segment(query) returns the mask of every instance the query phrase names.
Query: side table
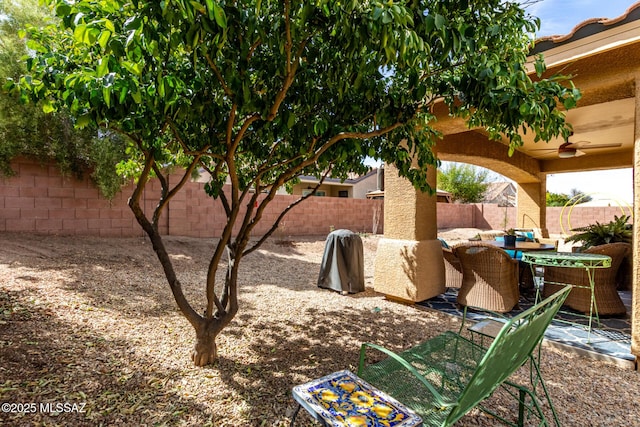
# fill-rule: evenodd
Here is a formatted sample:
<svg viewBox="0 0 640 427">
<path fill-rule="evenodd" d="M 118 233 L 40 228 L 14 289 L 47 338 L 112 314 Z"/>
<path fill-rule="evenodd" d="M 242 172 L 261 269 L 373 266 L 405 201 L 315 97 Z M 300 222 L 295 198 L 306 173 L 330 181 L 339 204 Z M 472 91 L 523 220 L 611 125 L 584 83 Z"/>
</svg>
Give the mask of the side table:
<svg viewBox="0 0 640 427">
<path fill-rule="evenodd" d="M 348 370 L 342 370 L 293 388 L 292 394 L 298 405 L 292 417 L 290 425 L 292 427 L 300 407 L 304 408 L 311 415 L 325 426 L 338 427 L 364 426 L 369 427 L 413 427 L 422 426 L 422 419 L 410 409 L 390 396 L 374 387 Z"/>
<path fill-rule="evenodd" d="M 609 268 L 612 262 L 611 257 L 605 255 L 586 253 L 552 252 L 528 252 L 523 254 L 522 262 L 530 264 L 536 290 L 536 304 L 538 301 L 538 295 L 540 291 L 540 287 L 544 285 L 544 267 L 576 268 L 585 270 L 588 278 L 591 295 L 590 309 L 588 319 L 588 331 L 587 342 L 590 343 L 590 335 L 592 328 L 592 321 L 595 313 L 596 321 L 599 325 L 600 323 L 594 291 L 594 280 L 593 273 L 595 269 L 604 268 Z"/>
</svg>

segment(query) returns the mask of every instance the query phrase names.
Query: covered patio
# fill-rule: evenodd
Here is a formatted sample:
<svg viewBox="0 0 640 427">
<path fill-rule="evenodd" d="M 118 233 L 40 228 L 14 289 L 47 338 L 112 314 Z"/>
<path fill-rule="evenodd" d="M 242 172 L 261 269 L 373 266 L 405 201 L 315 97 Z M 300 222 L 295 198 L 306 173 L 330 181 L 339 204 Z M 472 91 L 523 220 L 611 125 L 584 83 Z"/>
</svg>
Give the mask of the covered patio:
<svg viewBox="0 0 640 427">
<path fill-rule="evenodd" d="M 437 126 L 444 136 L 435 149 L 440 160 L 464 162 L 488 168 L 515 181 L 517 188 L 517 227 L 539 229 L 543 236 L 548 236 L 546 213 L 546 175 L 555 173 L 600 170 L 635 167 L 640 161 L 640 116 L 637 112 L 640 104 L 640 3 L 635 3 L 624 15 L 614 19 L 587 21 L 575 27 L 570 34 L 537 40 L 533 53 L 542 53 L 546 61 L 548 75 L 559 73 L 571 75 L 574 83 L 583 93 L 576 109 L 568 111 L 567 120 L 573 127 L 574 134 L 567 140 L 553 140 L 546 143 L 534 143 L 531 131 L 524 135 L 524 145 L 509 158 L 506 143 L 490 140 L 482 129 L 469 129 L 463 121 L 449 117 L 446 107 L 436 108 Z M 417 191 L 391 168 L 387 166 L 385 176 L 385 235 L 378 247 L 374 280 L 375 290 L 393 299 L 415 302 L 425 301 L 445 292 L 445 275 L 440 244 L 437 239 L 436 198 Z M 631 356 L 637 370 L 637 358 L 640 354 L 640 302 L 637 296 L 640 291 L 640 272 L 634 262 L 630 309 L 631 313 Z M 634 173 L 634 223 L 640 212 L 640 176 Z M 636 260 L 640 252 L 639 228 L 634 226 L 633 256 Z M 427 176 L 432 187 L 436 188 L 436 173 L 430 169 Z"/>
<path fill-rule="evenodd" d="M 631 335 L 631 324 L 628 316 L 619 317 L 602 317 L 600 325 L 596 326 L 590 334 L 585 326 L 585 319 L 580 319 L 582 326 L 566 323 L 566 321 L 576 321 L 576 317 L 572 316 L 570 312 L 561 312 L 558 316 L 559 320 L 552 322 L 545 334 L 545 344 L 575 354 L 615 364 L 625 369 L 635 369 L 635 356 L 630 353 Z M 456 303 L 457 289 L 448 289 L 445 293 L 416 304 L 419 306 L 428 308 L 460 318 L 464 315 L 461 307 Z M 519 305 L 504 316 L 513 317 L 532 305 L 533 297 L 523 295 Z M 473 321 L 481 321 L 488 317 L 485 313 L 472 312 L 467 316 Z M 622 291 L 621 296 L 627 308 L 631 310 L 631 292 Z"/>
</svg>

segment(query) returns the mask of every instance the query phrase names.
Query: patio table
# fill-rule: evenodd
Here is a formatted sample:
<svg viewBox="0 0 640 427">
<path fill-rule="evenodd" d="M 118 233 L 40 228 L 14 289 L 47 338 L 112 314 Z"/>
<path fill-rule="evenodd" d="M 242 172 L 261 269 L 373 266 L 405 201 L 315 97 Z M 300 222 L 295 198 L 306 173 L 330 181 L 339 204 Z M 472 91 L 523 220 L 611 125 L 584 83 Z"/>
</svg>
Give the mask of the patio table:
<svg viewBox="0 0 640 427">
<path fill-rule="evenodd" d="M 515 246 L 507 246 L 504 241 L 497 241 L 485 241 L 482 243 L 487 243 L 498 247 L 502 249 L 508 250 L 512 250 L 516 252 L 520 252 L 541 251 L 553 251 L 556 249 L 556 245 L 534 242 L 520 241 L 516 241 Z"/>
<path fill-rule="evenodd" d="M 554 252 L 527 252 L 523 254 L 522 262 L 530 265 L 534 279 L 534 285 L 536 289 L 536 303 L 538 302 L 540 289 L 544 284 L 544 266 L 552 267 L 571 268 L 585 269 L 589 282 L 589 286 L 591 293 L 591 299 L 589 315 L 587 344 L 589 343 L 593 317 L 595 312 L 596 321 L 600 326 L 600 321 L 595 298 L 594 283 L 593 273 L 595 269 L 604 268 L 609 268 L 612 262 L 611 257 L 606 255 L 586 253 Z"/>
</svg>

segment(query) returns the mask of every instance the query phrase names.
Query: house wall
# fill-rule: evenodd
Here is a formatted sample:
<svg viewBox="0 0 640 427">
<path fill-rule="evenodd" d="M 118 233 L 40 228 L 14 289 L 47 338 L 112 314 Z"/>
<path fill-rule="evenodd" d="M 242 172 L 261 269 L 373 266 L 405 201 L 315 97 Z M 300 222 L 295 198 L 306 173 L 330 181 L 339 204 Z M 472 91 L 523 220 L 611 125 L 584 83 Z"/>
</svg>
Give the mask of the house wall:
<svg viewBox="0 0 640 427">
<path fill-rule="evenodd" d="M 21 158 L 12 164 L 17 176 L 0 180 L 0 231 L 20 231 L 53 234 L 113 236 L 139 236 L 143 233 L 126 203 L 133 187 L 126 187 L 110 201 L 103 198 L 87 177 L 80 179 L 62 176 L 56 167 Z M 383 200 L 324 197 L 312 197 L 298 205 L 287 214 L 277 234 L 285 236 L 306 235 L 325 235 L 332 229 L 346 228 L 358 232 L 383 232 Z M 159 230 L 164 234 L 198 237 L 215 237 L 221 234 L 226 218 L 220 202 L 205 196 L 202 182 L 190 182 L 172 200 L 163 215 Z M 462 228 L 503 229 L 519 226 L 515 222 L 516 210 L 491 204 L 460 204 L 438 203 L 438 228 Z M 550 207 L 547 211 L 547 228 L 551 234 L 567 234 L 570 229 L 598 222 L 609 222 L 617 215 L 629 214 L 629 208 L 613 207 L 578 207 L 570 208 Z M 299 197 L 292 195 L 278 195 L 270 204 L 255 232 L 256 236 L 264 234 L 280 212 Z M 143 196 L 143 207 L 150 213 L 160 190 L 158 182 L 154 180 L 148 184 Z M 378 225 L 374 231 L 375 217 Z"/>
<path fill-rule="evenodd" d="M 369 175 L 354 183 L 353 188 L 353 198 L 360 199 L 365 199 L 367 193 L 373 191 L 377 190 L 377 175 L 378 174 L 374 173 Z"/>
<path fill-rule="evenodd" d="M 353 190 L 352 186 L 346 185 L 335 184 L 331 183 L 327 184 L 325 183 L 318 188 L 318 191 L 324 191 L 327 198 L 328 197 L 339 197 L 339 191 L 348 191 L 348 197 L 353 199 Z M 314 188 L 316 184 L 303 182 L 295 185 L 292 191 L 292 195 L 298 196 L 302 195 L 304 190 L 311 188 Z"/>
<path fill-rule="evenodd" d="M 339 197 L 339 191 L 348 191 L 348 198 L 365 199 L 368 192 L 373 191 L 377 189 L 377 174 L 371 174 L 363 178 L 352 184 L 330 183 L 325 183 L 319 187 L 319 190 L 325 191 L 327 197 Z M 301 195 L 304 189 L 308 189 L 310 187 L 314 187 L 314 183 L 302 182 L 295 185 L 292 192 L 293 195 Z"/>
</svg>

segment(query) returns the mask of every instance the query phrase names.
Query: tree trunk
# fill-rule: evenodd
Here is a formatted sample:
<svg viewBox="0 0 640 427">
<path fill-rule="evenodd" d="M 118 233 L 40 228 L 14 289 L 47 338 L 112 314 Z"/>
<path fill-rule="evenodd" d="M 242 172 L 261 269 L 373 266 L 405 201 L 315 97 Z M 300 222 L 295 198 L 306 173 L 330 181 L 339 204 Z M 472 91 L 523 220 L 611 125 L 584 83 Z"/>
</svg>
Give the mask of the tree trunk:
<svg viewBox="0 0 640 427">
<path fill-rule="evenodd" d="M 192 354 L 192 359 L 195 365 L 201 367 L 209 364 L 213 364 L 217 358 L 217 346 L 215 340 L 218 334 L 219 330 L 218 328 L 212 328 L 208 327 L 211 323 L 216 321 L 218 319 L 212 319 L 204 322 L 196 328 L 196 342 Z M 214 329 L 218 332 L 213 332 L 212 329 Z"/>
</svg>

